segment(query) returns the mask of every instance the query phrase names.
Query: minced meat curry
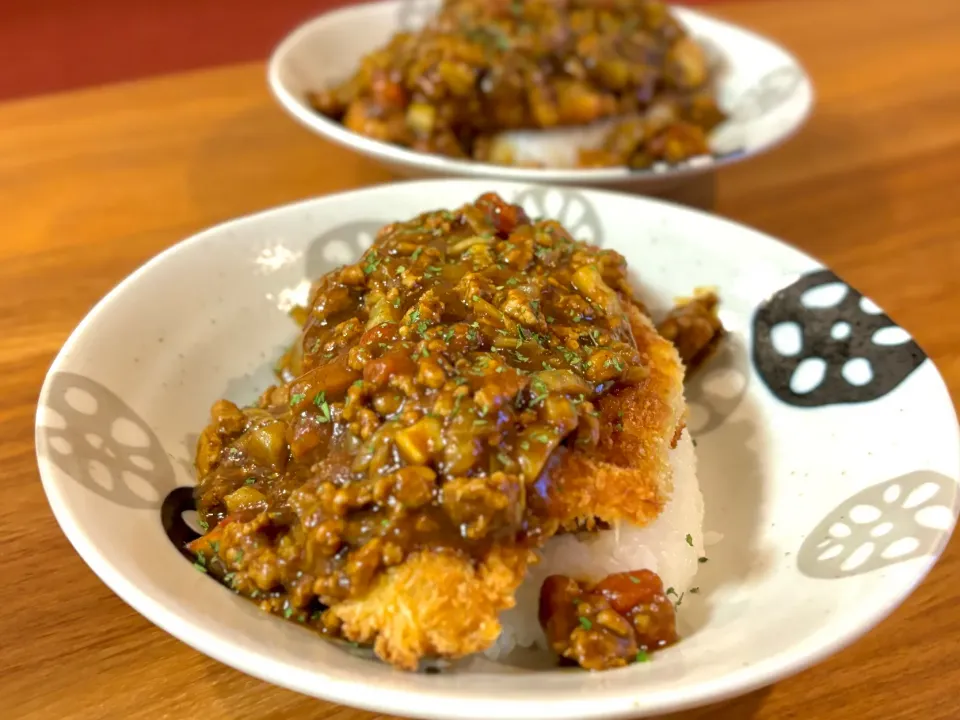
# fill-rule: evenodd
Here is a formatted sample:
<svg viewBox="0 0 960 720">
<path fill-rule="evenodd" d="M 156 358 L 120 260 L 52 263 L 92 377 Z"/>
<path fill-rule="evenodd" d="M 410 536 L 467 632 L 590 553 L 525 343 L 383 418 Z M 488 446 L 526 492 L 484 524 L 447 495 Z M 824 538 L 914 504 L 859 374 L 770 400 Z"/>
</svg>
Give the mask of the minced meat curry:
<svg viewBox="0 0 960 720">
<path fill-rule="evenodd" d="M 642 523 L 656 516 L 666 499 L 657 481 L 664 456 L 682 428 L 682 368 L 672 345 L 659 336 L 633 299 L 622 255 L 575 241 L 557 221 L 529 219 L 521 209 L 490 193 L 455 211 L 438 211 L 384 227 L 360 261 L 327 274 L 315 283 L 308 307 L 297 312 L 303 331 L 279 367 L 282 383 L 267 390 L 252 408 L 218 400 L 197 446 L 197 510 L 207 533 L 191 545 L 200 567 L 265 609 L 329 635 L 373 644 L 382 658 L 411 669 L 427 654 L 455 657 L 481 650 L 498 635 L 497 614 L 509 605 L 534 550 L 556 532 L 586 530 L 621 518 Z M 444 606 L 444 591 L 457 595 L 456 610 Z M 585 668 L 605 663 L 578 655 Z"/>
<path fill-rule="evenodd" d="M 382 48 L 365 56 L 355 74 L 335 87 L 317 89 L 308 99 L 317 112 L 340 122 L 356 133 L 419 151 L 500 164 L 516 164 L 491 140 L 504 131 L 588 126 L 599 121 L 614 121 L 603 146 L 581 150 L 579 164 L 584 167 L 620 166 L 645 169 L 657 162 L 675 163 L 710 152 L 706 135 L 725 118 L 715 99 L 705 52 L 662 2 L 651 0 L 445 0 L 437 16 L 419 31 L 398 33 Z"/>
</svg>

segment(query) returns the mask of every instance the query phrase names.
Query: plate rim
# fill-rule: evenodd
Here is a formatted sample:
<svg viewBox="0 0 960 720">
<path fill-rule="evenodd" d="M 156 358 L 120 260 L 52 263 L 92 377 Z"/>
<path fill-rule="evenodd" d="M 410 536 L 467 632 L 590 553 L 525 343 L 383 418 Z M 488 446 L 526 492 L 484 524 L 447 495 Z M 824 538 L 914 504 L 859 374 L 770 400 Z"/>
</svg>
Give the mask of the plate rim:
<svg viewBox="0 0 960 720">
<path fill-rule="evenodd" d="M 775 149 L 793 137 L 806 125 L 816 106 L 816 90 L 810 74 L 794 54 L 781 44 L 769 37 L 746 27 L 685 6 L 669 3 L 671 9 L 681 18 L 695 18 L 744 33 L 781 51 L 799 72 L 809 94 L 809 100 L 795 122 L 770 141 L 752 151 L 721 157 L 702 165 L 686 165 L 661 171 L 647 169 L 638 171 L 620 167 L 592 169 L 555 169 L 521 168 L 452 158 L 413 150 L 359 135 L 309 109 L 287 87 L 281 78 L 284 61 L 289 52 L 318 26 L 337 16 L 373 12 L 378 8 L 396 6 L 405 0 L 375 0 L 357 5 L 345 5 L 316 15 L 298 25 L 276 44 L 266 63 L 266 81 L 271 94 L 284 111 L 301 125 L 320 137 L 376 161 L 432 173 L 438 173 L 466 179 L 473 178 L 498 179 L 521 182 L 569 185 L 586 184 L 651 184 L 681 179 L 710 172 L 763 155 Z"/>
<path fill-rule="evenodd" d="M 146 619 L 194 649 L 230 667 L 267 682 L 306 695 L 351 707 L 433 720 L 487 720 L 491 717 L 518 718 L 525 720 L 581 720 L 605 718 L 636 718 L 690 709 L 740 696 L 794 675 L 822 661 L 854 643 L 884 620 L 916 590 L 939 560 L 957 526 L 956 520 L 934 552 L 916 559 L 916 574 L 885 602 L 860 617 L 859 624 L 814 648 L 787 649 L 766 658 L 761 667 L 747 666 L 690 688 L 650 694 L 655 703 L 638 702 L 636 692 L 547 702 L 533 697 L 501 699 L 470 690 L 457 692 L 450 690 L 438 695 L 416 688 L 393 689 L 381 688 L 370 694 L 371 685 L 362 681 L 326 678 L 321 688 L 316 681 L 323 668 L 311 671 L 292 667 L 265 654 L 239 647 L 159 602 L 128 580 L 90 540 L 60 490 L 60 483 L 50 466 L 48 442 L 41 431 L 41 415 L 50 395 L 53 375 L 64 367 L 88 326 L 140 278 L 186 247 L 197 245 L 251 219 L 293 213 L 312 205 L 335 205 L 338 197 L 387 194 L 396 186 L 422 187 L 426 191 L 456 181 L 472 193 L 514 191 L 536 187 L 603 196 L 618 196 L 642 204 L 668 207 L 670 212 L 700 217 L 755 236 L 826 268 L 820 261 L 788 243 L 742 223 L 704 211 L 671 202 L 620 191 L 469 178 L 443 179 L 405 180 L 317 196 L 253 212 L 204 228 L 154 255 L 122 279 L 91 308 L 69 336 L 48 369 L 39 394 L 35 419 L 35 449 L 42 486 L 57 522 L 79 556 L 111 590 Z M 958 438 L 957 410 L 940 371 L 930 359 L 940 390 L 949 401 Z"/>
</svg>

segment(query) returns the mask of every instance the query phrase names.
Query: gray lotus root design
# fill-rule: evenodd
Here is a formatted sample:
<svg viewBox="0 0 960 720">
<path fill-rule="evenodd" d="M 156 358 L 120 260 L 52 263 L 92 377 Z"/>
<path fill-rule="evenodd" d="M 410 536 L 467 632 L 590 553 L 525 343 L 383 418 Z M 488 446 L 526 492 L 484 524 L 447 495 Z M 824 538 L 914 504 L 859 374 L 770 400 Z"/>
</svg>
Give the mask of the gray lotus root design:
<svg viewBox="0 0 960 720">
<path fill-rule="evenodd" d="M 730 109 L 730 114 L 734 119 L 743 122 L 754 120 L 771 112 L 791 98 L 803 81 L 800 71 L 795 67 L 781 67 L 766 74 L 754 85 L 737 98 Z"/>
<path fill-rule="evenodd" d="M 305 262 L 306 277 L 313 280 L 340 266 L 355 262 L 371 244 L 377 232 L 390 221 L 363 220 L 345 223 L 324 232 L 311 242 L 306 253 Z"/>
<path fill-rule="evenodd" d="M 598 212 L 591 202 L 579 192 L 549 188 L 531 187 L 517 193 L 511 202 L 521 206 L 532 219 L 549 218 L 559 221 L 575 239 L 589 242 L 602 248 L 603 242 L 603 225 Z"/>
<path fill-rule="evenodd" d="M 937 553 L 947 538 L 953 521 L 951 509 L 957 492 L 957 482 L 944 475 L 928 471 L 918 471 L 870 487 L 848 499 L 824 518 L 808 535 L 798 554 L 798 567 L 809 578 L 834 579 L 870 572 L 914 558 Z"/>
<path fill-rule="evenodd" d="M 424 26 L 436 13 L 439 7 L 439 0 L 403 0 L 399 5 L 397 19 L 399 28 L 403 31 L 413 31 L 418 30 Z"/>
<path fill-rule="evenodd" d="M 699 437 L 716 429 L 735 411 L 745 397 L 749 382 L 749 361 L 747 349 L 739 337 L 731 335 L 723 342 L 715 355 L 685 382 L 685 394 L 688 405 L 687 427 L 694 437 Z"/>
<path fill-rule="evenodd" d="M 66 474 L 91 491 L 122 506 L 137 509 L 158 507 L 166 494 L 176 485 L 175 472 L 168 456 L 154 432 L 124 401 L 100 383 L 80 375 L 60 371 L 52 377 L 48 405 L 44 408 L 48 424 L 39 428 L 49 446 L 54 463 Z"/>
</svg>

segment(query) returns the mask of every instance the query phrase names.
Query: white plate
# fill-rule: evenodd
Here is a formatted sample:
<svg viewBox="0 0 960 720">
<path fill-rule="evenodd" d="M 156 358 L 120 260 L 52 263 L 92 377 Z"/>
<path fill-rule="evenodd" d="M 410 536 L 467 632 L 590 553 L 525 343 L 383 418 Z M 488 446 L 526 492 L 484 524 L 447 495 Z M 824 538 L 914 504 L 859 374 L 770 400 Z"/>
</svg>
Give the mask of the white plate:
<svg viewBox="0 0 960 720">
<path fill-rule="evenodd" d="M 894 609 L 926 575 L 949 538 L 957 516 L 960 443 L 953 405 L 938 371 L 911 339 L 875 307 L 814 260 L 772 238 L 716 217 L 639 197 L 595 191 L 548 189 L 510 183 L 447 180 L 402 183 L 306 201 L 222 224 L 174 246 L 131 275 L 98 304 L 72 335 L 52 366 L 41 391 L 37 420 L 38 463 L 49 502 L 71 543 L 107 585 L 153 622 L 206 654 L 267 681 L 330 700 L 403 716 L 438 718 L 541 718 L 550 720 L 647 716 L 719 700 L 778 680 L 828 656 L 860 636 Z M 705 531 L 724 538 L 711 547 L 696 582 L 702 593 L 688 597 L 679 612 L 683 640 L 646 663 L 603 673 L 561 670 L 535 672 L 482 661 L 442 675 L 409 674 L 349 653 L 298 627 L 270 616 L 195 570 L 169 539 L 189 532 L 179 516 L 194 480 L 191 465 L 194 443 L 212 401 L 223 396 L 249 402 L 272 380 L 270 366 L 297 332 L 284 310 L 306 289 L 307 279 L 357 257 L 378 225 L 431 209 L 457 207 L 489 189 L 524 204 L 530 214 L 557 217 L 575 233 L 624 254 L 656 308 L 702 284 L 717 287 L 732 341 L 688 391 L 706 509 Z M 817 384 L 811 359 L 795 373 L 803 394 L 790 391 L 791 375 L 803 356 L 824 357 L 825 379 Z"/>
<path fill-rule="evenodd" d="M 400 174 L 416 177 L 453 176 L 495 178 L 536 183 L 589 185 L 652 190 L 669 186 L 682 178 L 702 173 L 762 153 L 788 138 L 800 128 L 813 107 L 813 84 L 796 59 L 784 49 L 757 34 L 685 8 L 674 7 L 675 14 L 706 47 L 722 68 L 718 81 L 719 102 L 732 117 L 710 138 L 715 157 L 699 158 L 679 166 L 638 171 L 625 168 L 591 169 L 525 169 L 458 160 L 411 150 L 358 135 L 313 110 L 305 100 L 306 93 L 345 79 L 357 68 L 362 56 L 382 45 L 401 28 L 419 28 L 438 5 L 437 0 L 390 0 L 347 7 L 324 14 L 300 26 L 279 44 L 268 63 L 268 84 L 279 102 L 296 120 L 325 138 L 376 160 Z"/>
</svg>

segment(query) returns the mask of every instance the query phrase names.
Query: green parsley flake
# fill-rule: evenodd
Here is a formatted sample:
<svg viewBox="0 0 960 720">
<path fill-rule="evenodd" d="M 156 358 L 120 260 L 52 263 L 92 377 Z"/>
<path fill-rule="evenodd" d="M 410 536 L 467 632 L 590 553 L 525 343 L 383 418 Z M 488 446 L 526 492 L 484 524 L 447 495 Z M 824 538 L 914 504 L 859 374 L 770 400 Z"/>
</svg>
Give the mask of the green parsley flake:
<svg viewBox="0 0 960 720">
<path fill-rule="evenodd" d="M 685 537 L 686 542 L 689 546 L 693 547 L 693 539 L 691 534 L 687 534 Z"/>
<path fill-rule="evenodd" d="M 305 398 L 305 394 L 301 393 L 293 393 L 290 399 L 290 405 L 293 406 L 300 404 Z"/>
<path fill-rule="evenodd" d="M 206 567 L 202 564 L 199 562 L 194 562 L 193 567 L 197 570 L 205 574 L 208 572 Z"/>
<path fill-rule="evenodd" d="M 592 622 L 587 618 L 583 616 L 579 616 L 579 621 L 580 625 L 586 630 L 591 630 L 592 626 Z"/>
<path fill-rule="evenodd" d="M 253 477 L 249 477 L 244 480 L 245 485 L 251 485 L 255 484 L 257 478 Z"/>
<path fill-rule="evenodd" d="M 702 564 L 708 562 L 708 558 L 706 557 L 700 557 L 699 559 L 698 557 L 698 562 Z"/>
<path fill-rule="evenodd" d="M 402 274 L 406 271 L 406 267 L 402 265 L 396 268 L 395 273 L 398 276 Z"/>
<path fill-rule="evenodd" d="M 320 417 L 317 419 L 322 423 L 329 423 L 331 419 L 330 409 L 328 404 L 325 399 L 325 391 L 320 391 L 315 397 L 313 401 L 320 411 Z"/>
<path fill-rule="evenodd" d="M 380 259 L 378 255 L 374 252 L 369 255 L 366 262 L 363 267 L 364 274 L 368 275 L 374 272 L 380 263 Z"/>
<path fill-rule="evenodd" d="M 636 656 L 635 662 L 642 663 L 649 662 L 650 660 L 648 653 L 644 650 L 640 649 Z"/>
<path fill-rule="evenodd" d="M 605 362 L 604 367 L 612 367 L 618 372 L 623 372 L 623 366 L 617 358 L 611 358 Z"/>
<path fill-rule="evenodd" d="M 640 584 L 640 580 L 632 575 L 628 575 L 629 580 L 633 583 L 636 584 Z"/>
<path fill-rule="evenodd" d="M 537 378 L 531 382 L 531 387 L 535 393 L 530 402 L 531 407 L 535 406 L 547 398 L 549 393 L 546 384 L 541 380 Z"/>
</svg>

